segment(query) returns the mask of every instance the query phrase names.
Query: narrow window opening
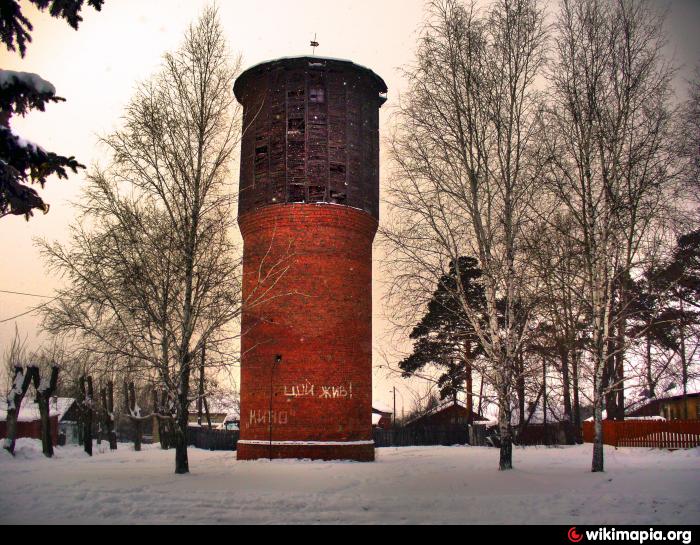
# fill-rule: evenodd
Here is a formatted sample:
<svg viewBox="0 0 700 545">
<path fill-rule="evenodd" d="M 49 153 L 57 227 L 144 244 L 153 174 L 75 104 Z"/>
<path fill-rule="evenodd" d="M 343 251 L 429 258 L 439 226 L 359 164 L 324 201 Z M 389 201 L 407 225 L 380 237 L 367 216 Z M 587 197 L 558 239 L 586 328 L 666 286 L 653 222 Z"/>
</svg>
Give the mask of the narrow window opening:
<svg viewBox="0 0 700 545">
<path fill-rule="evenodd" d="M 325 199 L 325 187 L 321 186 L 309 186 L 309 202 L 323 202 Z"/>
<path fill-rule="evenodd" d="M 347 200 L 347 196 L 346 193 L 340 192 L 338 192 L 331 190 L 330 194 L 330 198 L 331 202 L 334 202 L 338 204 L 345 204 Z"/>
<path fill-rule="evenodd" d="M 325 102 L 325 92 L 324 88 L 320 87 L 311 87 L 309 91 L 309 101 L 312 103 L 316 103 L 320 104 Z"/>
<path fill-rule="evenodd" d="M 330 163 L 330 172 L 334 174 L 344 175 L 345 173 L 345 164 L 341 163 L 332 163 L 334 162 Z"/>
<path fill-rule="evenodd" d="M 305 187 L 302 185 L 289 185 L 289 202 L 297 203 L 301 203 L 306 201 L 305 196 Z"/>
<path fill-rule="evenodd" d="M 300 134 L 304 133 L 305 129 L 305 120 L 303 119 L 290 118 L 288 121 L 288 133 L 293 134 Z"/>
</svg>

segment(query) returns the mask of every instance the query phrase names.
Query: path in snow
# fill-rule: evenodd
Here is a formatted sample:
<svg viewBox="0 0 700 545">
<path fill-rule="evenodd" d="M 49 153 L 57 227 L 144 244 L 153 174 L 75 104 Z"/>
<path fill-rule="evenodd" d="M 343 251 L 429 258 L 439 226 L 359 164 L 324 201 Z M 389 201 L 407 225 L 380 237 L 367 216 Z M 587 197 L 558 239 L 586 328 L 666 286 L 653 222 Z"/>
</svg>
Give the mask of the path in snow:
<svg viewBox="0 0 700 545">
<path fill-rule="evenodd" d="M 514 449 L 515 471 L 497 472 L 498 450 L 474 447 L 419 447 L 378 449 L 376 463 L 289 461 L 237 462 L 234 453 L 189 449 L 191 475 L 174 476 L 174 452 L 151 447 L 138 454 L 122 443 L 113 454 L 102 445 L 90 459 L 77 447 L 57 448 L 54 460 L 44 459 L 38 440 L 19 440 L 16 459 L 0 451 L 0 523 L 461 523 L 632 524 L 696 524 L 700 518 L 700 449 L 673 452 L 637 448 L 605 449 L 606 473 L 590 474 L 591 446 Z"/>
</svg>

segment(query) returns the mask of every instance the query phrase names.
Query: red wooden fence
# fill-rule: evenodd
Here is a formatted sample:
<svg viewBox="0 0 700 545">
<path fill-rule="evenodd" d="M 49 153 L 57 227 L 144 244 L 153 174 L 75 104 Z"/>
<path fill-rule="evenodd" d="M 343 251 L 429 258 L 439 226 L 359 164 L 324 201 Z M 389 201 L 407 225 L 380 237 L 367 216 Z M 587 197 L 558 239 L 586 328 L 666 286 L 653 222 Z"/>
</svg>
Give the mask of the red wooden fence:
<svg viewBox="0 0 700 545">
<path fill-rule="evenodd" d="M 675 449 L 692 448 L 700 446 L 700 420 L 673 420 L 669 421 L 653 420 L 630 420 L 622 421 L 604 420 L 603 425 L 603 442 L 608 445 L 619 447 L 642 447 Z M 593 442 L 594 434 L 594 423 L 586 420 L 583 424 L 583 437 L 585 442 Z"/>
</svg>

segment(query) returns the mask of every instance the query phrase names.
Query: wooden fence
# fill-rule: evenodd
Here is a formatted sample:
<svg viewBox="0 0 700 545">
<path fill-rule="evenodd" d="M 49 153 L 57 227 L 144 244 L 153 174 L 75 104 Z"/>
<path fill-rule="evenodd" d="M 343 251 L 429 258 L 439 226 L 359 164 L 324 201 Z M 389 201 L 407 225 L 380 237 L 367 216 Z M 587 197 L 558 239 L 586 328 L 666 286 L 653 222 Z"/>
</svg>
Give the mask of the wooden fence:
<svg viewBox="0 0 700 545">
<path fill-rule="evenodd" d="M 639 447 L 677 449 L 692 448 L 700 446 L 700 420 L 673 420 L 669 421 L 655 420 L 632 420 L 620 421 L 604 420 L 603 425 L 603 442 L 608 445 L 619 447 Z M 593 442 L 594 434 L 594 422 L 587 421 L 583 423 L 583 437 L 585 442 Z"/>
<path fill-rule="evenodd" d="M 237 447 L 237 443 L 239 438 L 239 431 L 211 429 L 207 427 L 198 427 L 190 426 L 187 431 L 187 436 L 188 446 L 193 446 L 197 448 L 217 451 L 222 450 L 236 451 Z"/>
<path fill-rule="evenodd" d="M 521 432 L 516 425 L 513 428 L 513 438 L 514 444 L 521 446 L 550 445 L 555 445 L 566 444 L 565 426 L 568 424 L 564 422 L 550 422 L 546 424 L 540 423 L 529 423 Z"/>
<path fill-rule="evenodd" d="M 392 447 L 438 445 L 448 446 L 459 444 L 469 444 L 467 425 L 446 425 L 444 426 L 415 426 L 387 429 L 375 428 L 373 436 L 376 447 Z"/>
</svg>

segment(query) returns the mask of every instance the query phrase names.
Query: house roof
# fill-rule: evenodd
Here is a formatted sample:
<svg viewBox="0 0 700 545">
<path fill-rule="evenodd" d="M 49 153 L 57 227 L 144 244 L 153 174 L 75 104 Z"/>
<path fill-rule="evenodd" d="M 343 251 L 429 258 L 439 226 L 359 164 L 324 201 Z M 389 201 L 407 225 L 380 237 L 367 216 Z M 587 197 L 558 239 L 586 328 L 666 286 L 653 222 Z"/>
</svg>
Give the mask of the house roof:
<svg viewBox="0 0 700 545">
<path fill-rule="evenodd" d="M 330 57 L 310 56 L 301 56 L 297 57 L 285 57 L 264 61 L 254 65 L 248 68 L 241 73 L 234 83 L 234 94 L 240 102 L 241 89 L 247 79 L 254 73 L 268 71 L 275 67 L 282 65 L 286 67 L 309 66 L 317 66 L 329 64 L 338 67 L 343 67 L 367 74 L 374 82 L 377 88 L 380 93 L 387 93 L 387 86 L 383 79 L 370 69 L 364 66 L 360 65 L 348 60 Z"/>
<path fill-rule="evenodd" d="M 40 416 L 38 405 L 32 397 L 25 397 L 22 403 L 18 417 L 18 422 L 29 422 L 41 419 Z M 75 403 L 75 398 L 59 397 L 50 399 L 49 406 L 49 412 L 50 416 L 58 416 L 58 420 L 61 421 L 70 408 Z M 0 399 L 0 421 L 6 421 L 7 417 L 7 403 L 6 399 Z"/>
<path fill-rule="evenodd" d="M 385 404 L 379 401 L 373 401 L 372 404 L 372 409 L 373 413 L 379 413 L 389 415 L 393 414 L 393 410 L 385 405 Z"/>
<path fill-rule="evenodd" d="M 660 402 L 667 401 L 674 401 L 683 399 L 683 394 L 679 394 L 681 395 L 675 395 L 667 397 L 658 398 L 654 400 L 649 400 L 652 401 L 656 401 Z M 700 392 L 693 392 L 687 394 L 688 399 L 689 398 L 693 398 L 700 397 Z"/>
<path fill-rule="evenodd" d="M 462 409 L 466 410 L 466 404 L 459 400 L 455 401 L 451 399 L 446 399 L 441 402 L 436 406 L 426 412 L 407 421 L 406 424 L 409 424 L 417 421 L 423 418 L 439 413 L 452 407 L 456 406 Z M 486 420 L 485 418 L 477 414 L 472 411 L 474 416 L 474 420 Z"/>
<path fill-rule="evenodd" d="M 220 399 L 212 398 L 214 399 L 207 398 L 207 404 L 210 414 L 218 414 L 225 415 L 226 420 L 234 419 L 234 420 L 239 418 L 239 405 L 237 401 L 233 399 Z"/>
<path fill-rule="evenodd" d="M 662 397 L 651 398 L 639 403 L 626 408 L 626 414 L 633 415 L 649 407 L 656 406 L 666 402 L 683 400 L 683 394 L 678 394 L 676 395 L 669 395 Z M 700 397 L 700 391 L 696 391 L 694 392 L 689 392 L 687 395 L 688 398 L 696 398 Z"/>
</svg>

